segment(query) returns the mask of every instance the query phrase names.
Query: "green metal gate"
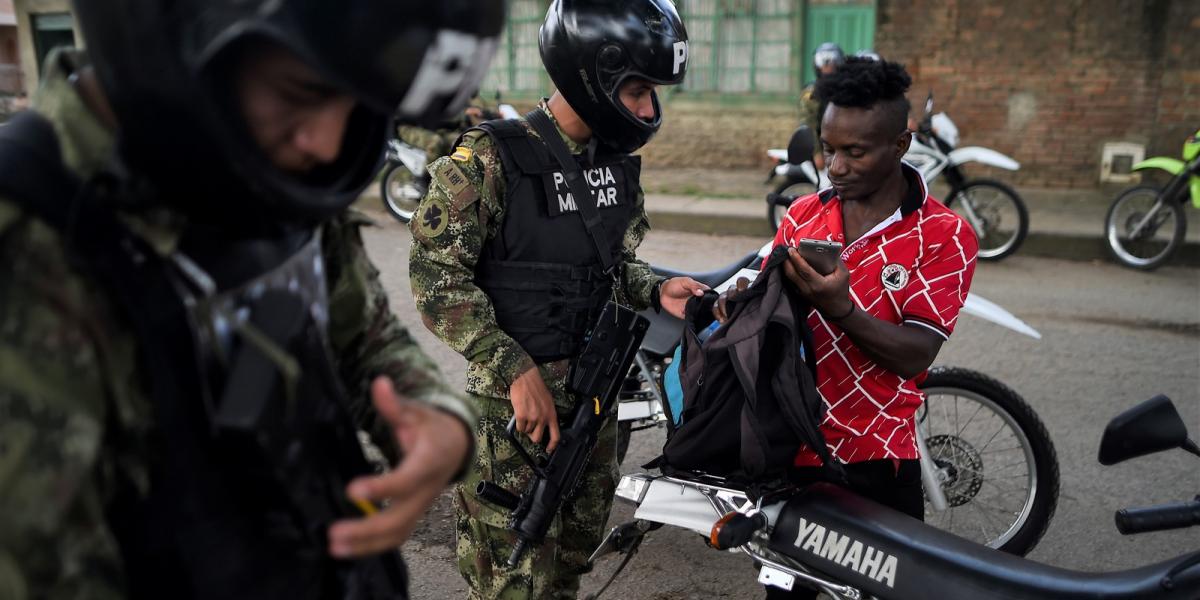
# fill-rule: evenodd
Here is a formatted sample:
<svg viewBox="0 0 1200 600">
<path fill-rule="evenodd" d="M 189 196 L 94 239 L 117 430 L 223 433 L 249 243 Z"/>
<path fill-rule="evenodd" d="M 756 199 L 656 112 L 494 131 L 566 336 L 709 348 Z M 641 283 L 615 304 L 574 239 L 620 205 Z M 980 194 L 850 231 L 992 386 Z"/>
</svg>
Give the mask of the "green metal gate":
<svg viewBox="0 0 1200 600">
<path fill-rule="evenodd" d="M 825 42 L 836 42 L 848 55 L 860 50 L 873 48 L 875 27 L 875 8 L 873 4 L 820 4 L 814 2 L 808 6 L 805 30 L 803 54 L 805 58 L 803 82 L 806 84 L 815 80 L 815 73 L 811 57 L 817 46 Z"/>
<path fill-rule="evenodd" d="M 681 90 L 669 90 L 668 95 L 681 91 L 696 98 L 713 97 L 740 102 L 770 99 L 792 101 L 803 84 L 814 79 L 810 57 L 817 44 L 827 41 L 837 42 L 848 52 L 872 47 L 875 24 L 874 0 L 674 0 L 689 32 L 689 73 Z M 507 96 L 529 98 L 549 93 L 552 85 L 541 64 L 537 46 L 538 32 L 550 0 L 510 0 L 508 21 L 496 56 L 483 86 L 484 93 L 489 97 L 498 91 Z"/>
</svg>

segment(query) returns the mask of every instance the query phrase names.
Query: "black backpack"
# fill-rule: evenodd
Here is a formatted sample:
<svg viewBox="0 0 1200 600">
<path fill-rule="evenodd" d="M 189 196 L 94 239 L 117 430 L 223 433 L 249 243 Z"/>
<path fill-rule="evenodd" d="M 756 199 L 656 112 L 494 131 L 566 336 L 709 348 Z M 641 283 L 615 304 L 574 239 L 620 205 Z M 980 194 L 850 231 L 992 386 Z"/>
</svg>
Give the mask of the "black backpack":
<svg viewBox="0 0 1200 600">
<path fill-rule="evenodd" d="M 688 326 L 683 333 L 680 372 L 684 402 L 677 427 L 671 432 L 658 465 L 665 470 L 697 471 L 743 481 L 762 482 L 784 478 L 802 444 L 816 451 L 828 469 L 840 474 L 841 468 L 832 460 L 819 427 L 825 410 L 815 386 L 815 353 L 807 318 L 811 307 L 787 282 L 782 264 L 787 260 L 786 247 L 777 247 L 753 284 L 729 303 L 729 319 L 702 343 L 696 334 L 712 323 L 711 310 L 717 294 L 689 300 L 687 310 Z"/>
</svg>

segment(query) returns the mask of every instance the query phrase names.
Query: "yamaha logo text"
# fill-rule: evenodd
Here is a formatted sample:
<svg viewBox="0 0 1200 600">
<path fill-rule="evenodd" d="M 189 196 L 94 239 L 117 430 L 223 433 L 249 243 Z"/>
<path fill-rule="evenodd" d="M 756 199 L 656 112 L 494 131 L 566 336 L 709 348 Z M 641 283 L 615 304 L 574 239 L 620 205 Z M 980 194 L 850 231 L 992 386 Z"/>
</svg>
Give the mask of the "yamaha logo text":
<svg viewBox="0 0 1200 600">
<path fill-rule="evenodd" d="M 805 519 L 801 518 L 796 539 L 794 545 L 799 548 L 893 588 L 898 566 L 898 562 L 896 557 L 852 538 Z"/>
</svg>

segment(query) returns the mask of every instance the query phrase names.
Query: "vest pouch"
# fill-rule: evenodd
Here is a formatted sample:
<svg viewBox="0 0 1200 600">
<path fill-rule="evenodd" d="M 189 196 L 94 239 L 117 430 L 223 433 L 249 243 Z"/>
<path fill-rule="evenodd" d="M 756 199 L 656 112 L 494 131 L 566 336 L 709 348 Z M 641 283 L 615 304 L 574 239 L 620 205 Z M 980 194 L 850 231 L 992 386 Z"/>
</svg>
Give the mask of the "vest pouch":
<svg viewBox="0 0 1200 600">
<path fill-rule="evenodd" d="M 477 268 L 476 283 L 490 299 L 500 328 L 512 337 L 539 364 L 575 357 L 582 346 L 584 335 L 611 295 L 611 281 L 597 267 L 564 265 L 560 264 L 493 260 L 481 262 Z"/>
</svg>

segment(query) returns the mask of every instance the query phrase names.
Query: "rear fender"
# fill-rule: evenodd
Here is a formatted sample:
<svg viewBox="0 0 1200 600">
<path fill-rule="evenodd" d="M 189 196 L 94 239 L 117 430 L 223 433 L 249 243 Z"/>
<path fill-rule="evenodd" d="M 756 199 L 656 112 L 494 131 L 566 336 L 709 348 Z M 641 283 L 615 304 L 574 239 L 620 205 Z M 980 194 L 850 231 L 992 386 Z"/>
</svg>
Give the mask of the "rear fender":
<svg viewBox="0 0 1200 600">
<path fill-rule="evenodd" d="M 1020 164 L 1008 156 L 988 148 L 971 146 L 955 149 L 949 153 L 950 164 L 956 166 L 968 162 L 978 162 L 982 164 L 1014 171 L 1020 169 Z"/>
<path fill-rule="evenodd" d="M 1153 157 L 1139 162 L 1130 167 L 1135 171 L 1153 169 L 1160 169 L 1165 171 L 1173 176 L 1180 174 L 1186 166 L 1184 162 L 1176 158 L 1158 156 L 1160 157 Z"/>
</svg>

